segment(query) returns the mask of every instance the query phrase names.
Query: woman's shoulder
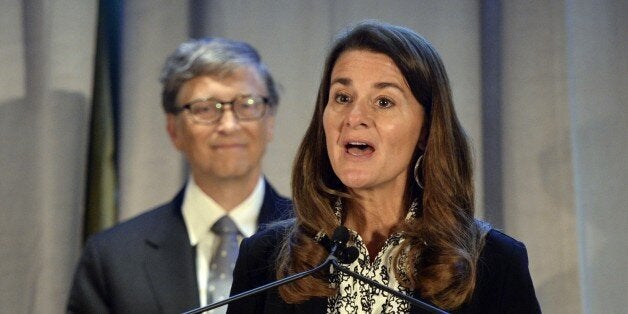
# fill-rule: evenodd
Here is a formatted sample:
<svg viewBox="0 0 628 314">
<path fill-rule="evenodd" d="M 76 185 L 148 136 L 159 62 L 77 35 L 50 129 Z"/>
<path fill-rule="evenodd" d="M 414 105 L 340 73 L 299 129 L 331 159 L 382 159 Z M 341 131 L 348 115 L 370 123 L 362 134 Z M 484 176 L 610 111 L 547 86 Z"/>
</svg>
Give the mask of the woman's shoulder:
<svg viewBox="0 0 628 314">
<path fill-rule="evenodd" d="M 250 237 L 242 240 L 240 247 L 239 254 L 234 271 L 234 280 L 232 288 L 232 293 L 237 293 L 254 288 L 275 280 L 275 262 L 283 241 L 294 223 L 294 219 L 272 223 L 264 226 L 256 233 Z"/>
<path fill-rule="evenodd" d="M 259 231 L 250 237 L 243 240 L 242 247 L 245 248 L 248 253 L 254 255 L 259 255 L 268 259 L 268 254 L 274 252 L 289 232 L 294 224 L 294 218 L 276 222 L 275 222 L 262 226 Z"/>
<path fill-rule="evenodd" d="M 496 229 L 490 229 L 485 237 L 484 245 L 478 261 L 477 270 L 477 283 L 473 298 L 460 313 L 475 313 L 479 312 L 486 313 L 541 313 L 535 293 L 528 267 L 528 259 L 526 247 L 522 242 Z"/>
<path fill-rule="evenodd" d="M 518 240 L 497 229 L 491 228 L 487 234 L 485 240 L 485 245 L 500 251 L 504 250 L 508 251 L 514 249 L 525 249 L 525 245 Z"/>
<path fill-rule="evenodd" d="M 518 264 L 527 267 L 528 262 L 526 246 L 523 243 L 499 230 L 495 229 L 491 229 L 485 236 L 484 247 L 480 256 L 480 261 L 485 263 L 490 262 L 513 264 Z"/>
</svg>

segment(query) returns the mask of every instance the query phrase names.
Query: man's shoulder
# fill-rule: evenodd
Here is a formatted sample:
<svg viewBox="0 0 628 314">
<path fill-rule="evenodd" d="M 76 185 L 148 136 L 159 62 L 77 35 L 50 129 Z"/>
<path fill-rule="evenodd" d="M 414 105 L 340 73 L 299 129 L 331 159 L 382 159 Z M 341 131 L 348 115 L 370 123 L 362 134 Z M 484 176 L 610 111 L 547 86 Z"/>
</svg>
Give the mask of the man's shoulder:
<svg viewBox="0 0 628 314">
<path fill-rule="evenodd" d="M 292 201 L 288 198 L 280 194 L 273 185 L 269 182 L 267 178 L 264 178 L 265 188 L 264 202 L 269 202 L 276 206 L 292 206 Z"/>
<path fill-rule="evenodd" d="M 277 221 L 287 219 L 293 217 L 293 204 L 291 200 L 279 194 L 275 188 L 270 184 L 268 180 L 265 179 L 266 189 L 262 206 L 258 218 L 258 224 L 261 226 Z"/>
<path fill-rule="evenodd" d="M 143 241 L 148 237 L 164 230 L 173 229 L 172 226 L 178 224 L 184 225 L 183 219 L 180 210 L 180 205 L 172 204 L 175 202 L 169 202 L 148 210 L 141 214 L 126 221 L 120 223 L 105 230 L 92 235 L 88 240 L 86 246 L 92 246 L 105 247 L 114 245 L 123 248 L 124 246 L 131 245 L 139 241 Z"/>
</svg>

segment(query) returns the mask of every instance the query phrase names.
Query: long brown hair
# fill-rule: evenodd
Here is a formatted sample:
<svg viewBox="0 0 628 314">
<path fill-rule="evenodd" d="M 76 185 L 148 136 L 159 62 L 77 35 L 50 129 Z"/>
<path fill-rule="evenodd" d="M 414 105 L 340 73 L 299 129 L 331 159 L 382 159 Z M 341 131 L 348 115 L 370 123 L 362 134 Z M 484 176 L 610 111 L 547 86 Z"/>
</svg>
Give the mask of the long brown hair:
<svg viewBox="0 0 628 314">
<path fill-rule="evenodd" d="M 402 271 L 410 275 L 408 280 L 400 280 L 401 284 L 417 291 L 424 298 L 446 309 L 454 309 L 469 299 L 475 286 L 477 260 L 481 250 L 486 227 L 474 219 L 474 197 L 471 158 L 466 136 L 455 114 L 448 77 L 438 53 L 426 39 L 406 28 L 375 22 L 364 22 L 337 38 L 327 57 L 313 116 L 299 149 L 293 167 L 292 184 L 296 221 L 282 244 L 277 261 L 277 277 L 282 278 L 294 273 L 309 269 L 321 263 L 327 254 L 323 247 L 314 241 L 314 236 L 321 230 L 330 235 L 338 223 L 333 210 L 336 199 L 349 197 L 344 186 L 332 170 L 326 147 L 322 118 L 329 97 L 330 77 L 334 64 L 342 53 L 351 50 L 365 50 L 385 54 L 393 60 L 407 81 L 414 96 L 425 109 L 427 122 L 422 132 L 428 132 L 425 149 L 415 148 L 414 160 L 423 155 L 420 178 L 424 187 L 420 188 L 414 178 L 414 164 L 409 165 L 405 200 L 406 209 L 413 199 L 421 198 L 420 215 L 415 221 L 398 226 L 406 238 L 398 252 L 409 250 L 407 262 L 394 272 L 398 275 Z M 289 303 L 298 303 L 313 297 L 333 296 L 336 292 L 325 278 L 325 273 L 314 277 L 307 277 L 279 288 L 282 298 Z"/>
</svg>

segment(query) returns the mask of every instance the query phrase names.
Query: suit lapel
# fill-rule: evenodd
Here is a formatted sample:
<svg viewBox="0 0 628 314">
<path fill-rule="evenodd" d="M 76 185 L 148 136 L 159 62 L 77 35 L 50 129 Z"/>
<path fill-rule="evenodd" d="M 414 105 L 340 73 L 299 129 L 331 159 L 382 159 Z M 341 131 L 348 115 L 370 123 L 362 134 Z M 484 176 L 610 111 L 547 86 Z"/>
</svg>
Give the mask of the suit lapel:
<svg viewBox="0 0 628 314">
<path fill-rule="evenodd" d="M 182 194 L 181 191 L 170 204 L 171 208 L 169 215 L 163 218 L 163 223 L 150 234 L 145 241 L 146 259 L 144 263 L 144 268 L 156 301 L 164 313 L 179 313 L 199 306 L 195 261 L 195 249 L 190 245 L 188 236 L 181 212 Z"/>
<path fill-rule="evenodd" d="M 258 229 L 269 223 L 283 219 L 290 218 L 291 215 L 292 205 L 291 201 L 279 195 L 273 187 L 265 179 L 265 193 L 262 206 L 258 218 Z"/>
<path fill-rule="evenodd" d="M 163 217 L 163 221 L 146 239 L 144 269 L 156 302 L 164 313 L 179 313 L 199 307 L 198 285 L 196 276 L 195 249 L 190 246 L 189 239 L 181 211 L 181 207 L 184 193 L 182 189 L 169 205 L 169 215 Z M 263 204 L 258 219 L 259 226 L 290 216 L 291 203 L 288 199 L 281 197 L 269 183 L 265 181 L 266 186 Z M 306 313 L 310 313 L 312 306 L 302 308 Z M 314 310 L 312 313 L 321 313 Z M 324 309 L 325 303 L 320 307 Z"/>
</svg>

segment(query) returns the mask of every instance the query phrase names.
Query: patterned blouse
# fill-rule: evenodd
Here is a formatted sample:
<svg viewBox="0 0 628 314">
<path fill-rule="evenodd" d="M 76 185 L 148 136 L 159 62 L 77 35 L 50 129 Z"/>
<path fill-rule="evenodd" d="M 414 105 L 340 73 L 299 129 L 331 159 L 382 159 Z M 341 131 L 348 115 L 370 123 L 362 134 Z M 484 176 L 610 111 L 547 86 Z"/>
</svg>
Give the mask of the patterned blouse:
<svg viewBox="0 0 628 314">
<path fill-rule="evenodd" d="M 346 274 L 337 271 L 332 273 L 330 279 L 331 285 L 339 287 L 338 293 L 332 297 L 328 298 L 327 307 L 327 313 L 409 313 L 410 305 L 407 301 L 403 300 L 362 282 Z M 399 284 L 393 270 L 393 257 L 399 249 L 401 244 L 405 239 L 402 233 L 395 233 L 390 236 L 371 264 L 367 248 L 360 236 L 355 231 L 350 230 L 351 238 L 348 244 L 356 246 L 359 252 L 358 258 L 347 267 L 352 271 L 378 282 L 402 293 L 409 295 L 413 292 Z M 419 201 L 413 201 L 405 220 L 413 219 L 417 216 L 416 209 Z M 335 213 L 338 219 L 341 220 L 342 205 L 339 199 L 335 205 Z M 398 259 L 401 264 L 407 258 L 403 252 Z M 401 272 L 400 276 L 405 277 Z"/>
</svg>

